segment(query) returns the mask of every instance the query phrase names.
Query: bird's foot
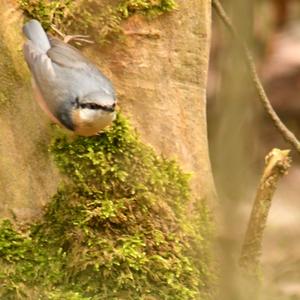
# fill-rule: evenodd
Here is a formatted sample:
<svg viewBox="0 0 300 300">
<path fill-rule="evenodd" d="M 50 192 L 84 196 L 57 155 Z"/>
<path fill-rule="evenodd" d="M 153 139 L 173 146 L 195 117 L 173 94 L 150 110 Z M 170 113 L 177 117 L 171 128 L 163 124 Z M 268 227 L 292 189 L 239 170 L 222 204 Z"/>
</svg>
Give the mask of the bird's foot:
<svg viewBox="0 0 300 300">
<path fill-rule="evenodd" d="M 73 40 L 76 42 L 82 42 L 90 44 L 92 44 L 95 42 L 88 39 L 90 37 L 87 35 L 66 35 L 64 38 L 64 42 L 67 43 L 68 43 Z"/>
<path fill-rule="evenodd" d="M 92 44 L 95 42 L 88 39 L 90 37 L 87 35 L 67 35 L 63 33 L 59 30 L 53 25 L 51 25 L 51 27 L 56 33 L 62 37 L 65 43 L 68 43 L 72 41 L 76 41 L 74 42 L 81 45 L 82 41 L 84 43 Z"/>
</svg>

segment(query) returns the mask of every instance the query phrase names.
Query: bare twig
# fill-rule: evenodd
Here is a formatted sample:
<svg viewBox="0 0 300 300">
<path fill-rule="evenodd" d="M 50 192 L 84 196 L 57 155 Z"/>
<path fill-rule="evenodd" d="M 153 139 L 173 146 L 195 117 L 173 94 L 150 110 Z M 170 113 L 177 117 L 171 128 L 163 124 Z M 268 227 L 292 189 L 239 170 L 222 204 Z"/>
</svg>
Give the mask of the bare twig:
<svg viewBox="0 0 300 300">
<path fill-rule="evenodd" d="M 291 162 L 290 154 L 290 150 L 285 150 L 273 149 L 267 156 L 265 160 L 265 168 L 259 185 L 249 221 L 247 230 L 241 253 L 240 264 L 243 269 L 250 275 L 257 274 L 257 270 L 259 269 L 259 264 L 262 247 L 262 243 L 263 235 L 273 196 L 277 187 L 279 179 L 286 174 Z"/>
<path fill-rule="evenodd" d="M 240 39 L 238 34 L 231 22 L 228 16 L 219 0 L 212 0 L 212 4 L 216 12 L 233 36 L 238 42 L 242 48 L 242 51 L 244 56 L 251 75 L 251 78 L 254 84 L 260 100 L 266 112 L 272 120 L 274 125 L 278 130 L 284 139 L 297 150 L 298 153 L 300 153 L 300 142 L 296 137 L 285 125 L 274 110 L 268 98 L 261 82 L 257 74 L 256 68 L 253 59 L 247 46 L 242 39 Z"/>
</svg>

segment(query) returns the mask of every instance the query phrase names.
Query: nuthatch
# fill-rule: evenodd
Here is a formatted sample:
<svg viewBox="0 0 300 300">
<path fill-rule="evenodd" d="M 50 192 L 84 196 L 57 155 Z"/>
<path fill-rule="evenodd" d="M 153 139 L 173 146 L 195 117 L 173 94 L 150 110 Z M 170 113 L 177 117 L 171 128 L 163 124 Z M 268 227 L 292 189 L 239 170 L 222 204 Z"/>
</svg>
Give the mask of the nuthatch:
<svg viewBox="0 0 300 300">
<path fill-rule="evenodd" d="M 115 116 L 115 108 L 116 102 L 114 89 L 111 82 L 86 58 L 75 48 L 57 39 L 48 36 L 40 24 L 37 20 L 32 20 L 24 25 L 23 31 L 27 39 L 23 48 L 25 59 L 33 76 L 34 89 L 36 94 L 37 101 L 41 107 L 49 116 L 54 122 L 59 124 L 66 128 L 75 132 L 80 135 L 87 136 L 95 135 L 114 120 Z"/>
</svg>

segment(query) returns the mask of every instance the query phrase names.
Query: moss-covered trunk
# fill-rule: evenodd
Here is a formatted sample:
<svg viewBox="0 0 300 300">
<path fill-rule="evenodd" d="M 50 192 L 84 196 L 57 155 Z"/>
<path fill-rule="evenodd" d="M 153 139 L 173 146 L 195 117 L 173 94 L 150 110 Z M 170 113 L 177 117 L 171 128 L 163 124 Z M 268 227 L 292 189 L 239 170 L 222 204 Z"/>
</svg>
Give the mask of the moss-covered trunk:
<svg viewBox="0 0 300 300">
<path fill-rule="evenodd" d="M 206 128 L 205 93 L 208 62 L 208 53 L 210 37 L 210 1 L 183 0 L 177 1 L 179 9 L 154 19 L 135 14 L 120 24 L 126 35 L 106 45 L 85 48 L 86 54 L 99 64 L 107 75 L 112 79 L 117 89 L 119 102 L 122 110 L 129 116 L 146 142 L 151 144 L 159 152 L 168 157 L 175 156 L 181 161 L 185 169 L 195 173 L 192 181 L 194 189 L 200 198 L 211 198 L 214 192 L 208 153 Z M 0 0 L 0 10 L 2 25 L 0 29 L 0 71 L 1 75 L 0 112 L 0 180 L 1 184 L 0 195 L 1 200 L 0 211 L 1 216 L 9 216 L 11 212 L 23 217 L 29 216 L 37 212 L 55 190 L 58 180 L 58 176 L 47 151 L 49 128 L 47 117 L 40 111 L 32 97 L 29 74 L 22 58 L 21 12 L 16 10 L 16 4 L 6 0 Z"/>
<path fill-rule="evenodd" d="M 70 137 L 64 132 L 55 130 L 32 98 L 29 74 L 22 58 L 21 25 L 23 21 L 22 12 L 16 9 L 16 5 L 5 0 L 0 0 L 0 16 L 3 24 L 0 30 L 0 199 L 0 217 L 18 216 L 15 227 L 8 221 L 0 222 L 0 299 L 78 299 L 82 300 L 133 299 L 182 300 L 211 299 L 213 276 L 210 251 L 211 219 L 205 203 L 199 199 L 213 200 L 214 192 L 207 147 L 205 94 L 210 30 L 210 1 L 180 0 L 176 11 L 173 0 L 67 1 L 46 0 L 22 1 L 22 9 L 32 17 L 38 18 L 47 29 L 52 22 L 61 30 L 80 33 L 89 32 L 97 42 L 110 38 L 110 44 L 96 44 L 83 49 L 115 83 L 121 109 L 134 125 L 143 140 L 135 133 L 123 113 L 119 113 L 112 127 L 96 137 Z M 182 170 L 180 164 L 185 170 L 194 172 L 192 186 L 194 193 L 190 193 L 188 176 Z M 31 219 L 27 228 L 19 225 L 18 218 Z M 48 202 L 39 218 L 33 217 Z M 193 208 L 188 219 L 186 214 L 191 202 Z M 144 143 L 153 145 L 156 152 Z M 179 163 L 168 158 L 176 158 Z"/>
</svg>

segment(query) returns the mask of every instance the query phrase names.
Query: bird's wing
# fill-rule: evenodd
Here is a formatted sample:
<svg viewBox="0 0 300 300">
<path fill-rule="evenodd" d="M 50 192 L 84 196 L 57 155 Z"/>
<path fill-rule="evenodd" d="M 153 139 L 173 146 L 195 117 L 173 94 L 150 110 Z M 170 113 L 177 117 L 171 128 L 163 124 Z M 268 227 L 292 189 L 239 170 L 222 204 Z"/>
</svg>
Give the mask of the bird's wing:
<svg viewBox="0 0 300 300">
<path fill-rule="evenodd" d="M 31 41 L 27 40 L 24 45 L 23 50 L 25 58 L 25 59 L 29 67 L 32 72 L 35 79 L 42 78 L 53 78 L 55 75 L 54 69 L 51 60 L 45 52 L 44 52 Z"/>
<path fill-rule="evenodd" d="M 61 66 L 69 68 L 76 68 L 74 69 L 81 68 L 79 69 L 86 68 L 92 68 L 92 65 L 90 63 L 77 49 L 70 45 L 65 43 L 58 39 L 49 36 L 49 40 L 52 47 L 48 50 L 47 54 L 52 61 Z"/>
<path fill-rule="evenodd" d="M 56 74 L 56 70 L 53 63 L 46 53 L 30 40 L 25 42 L 23 49 L 25 59 L 30 69 L 33 76 L 34 80 L 36 86 L 34 87 L 35 93 L 35 97 L 38 103 L 39 103 L 43 110 L 50 114 L 52 119 L 57 119 L 57 112 L 63 100 L 64 99 L 57 94 L 62 90 L 58 83 L 59 74 Z"/>
<path fill-rule="evenodd" d="M 23 26 L 23 32 L 28 39 L 25 43 L 23 49 L 25 59 L 27 63 L 35 78 L 41 77 L 50 78 L 54 76 L 54 71 L 53 66 L 50 59 L 47 55 L 47 51 L 51 48 L 50 42 L 45 32 L 40 23 L 36 20 L 32 20 L 28 22 Z"/>
<path fill-rule="evenodd" d="M 46 80 L 49 84 L 49 80 L 54 79 L 55 75 L 61 76 L 59 74 L 55 74 L 55 64 L 65 69 L 81 69 L 87 72 L 97 72 L 97 69 L 75 48 L 57 39 L 53 38 L 49 38 L 50 43 L 51 47 L 47 52 L 42 51 L 37 45 L 30 40 L 27 40 L 23 48 L 24 55 L 27 63 L 34 76 L 38 85 L 40 81 L 44 82 Z"/>
<path fill-rule="evenodd" d="M 65 43 L 62 41 L 55 38 L 49 37 L 51 48 L 47 51 L 47 55 L 48 55 L 52 62 L 64 68 L 69 68 L 75 70 L 80 70 L 81 74 L 87 76 L 88 80 L 94 82 L 97 87 L 112 95 L 115 93 L 111 83 L 109 79 L 97 69 L 95 65 L 93 64 L 77 50 L 77 49 L 70 45 Z"/>
</svg>

